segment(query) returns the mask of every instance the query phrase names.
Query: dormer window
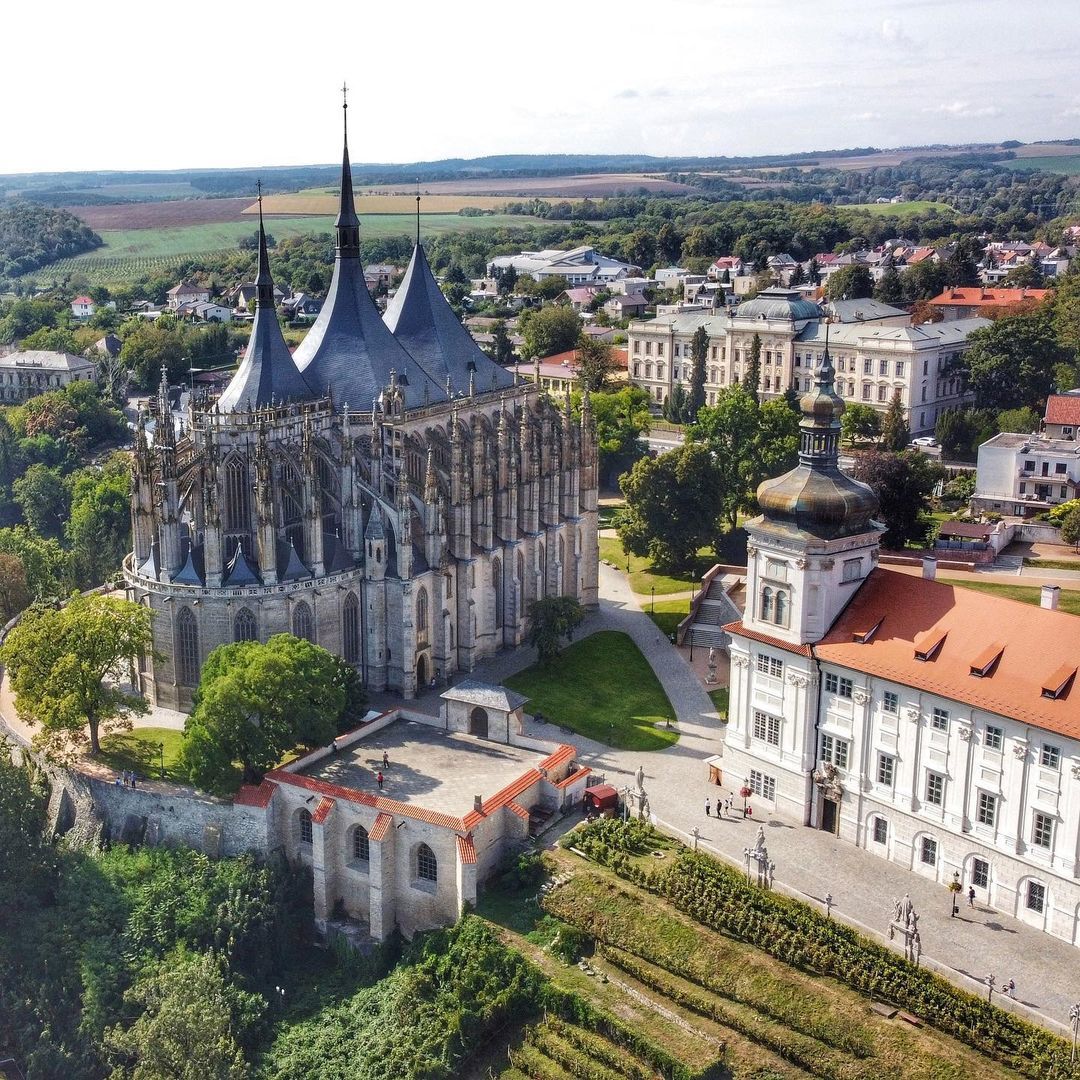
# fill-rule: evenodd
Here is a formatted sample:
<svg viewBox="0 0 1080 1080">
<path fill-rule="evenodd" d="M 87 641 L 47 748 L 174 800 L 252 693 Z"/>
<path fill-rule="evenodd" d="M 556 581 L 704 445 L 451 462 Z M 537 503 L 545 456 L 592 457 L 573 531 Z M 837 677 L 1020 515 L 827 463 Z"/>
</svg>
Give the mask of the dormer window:
<svg viewBox="0 0 1080 1080">
<path fill-rule="evenodd" d="M 932 629 L 922 634 L 918 635 L 914 643 L 914 658 L 921 661 L 929 661 L 935 658 L 947 635 L 947 631 Z"/>
<path fill-rule="evenodd" d="M 973 659 L 970 666 L 970 674 L 975 677 L 984 678 L 991 675 L 1002 655 L 1004 650 L 1004 643 L 995 643 L 988 646 Z"/>
</svg>

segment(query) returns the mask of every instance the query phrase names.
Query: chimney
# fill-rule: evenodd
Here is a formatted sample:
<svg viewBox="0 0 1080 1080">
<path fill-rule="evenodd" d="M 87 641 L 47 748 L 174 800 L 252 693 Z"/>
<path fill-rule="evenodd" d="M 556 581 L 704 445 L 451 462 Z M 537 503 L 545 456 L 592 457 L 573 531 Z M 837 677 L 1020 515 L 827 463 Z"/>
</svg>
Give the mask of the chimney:
<svg viewBox="0 0 1080 1080">
<path fill-rule="evenodd" d="M 474 812 L 481 813 L 482 811 L 482 797 L 479 795 L 474 795 Z"/>
<path fill-rule="evenodd" d="M 922 559 L 922 577 L 927 580 L 936 580 L 936 558 L 932 556 L 924 556 Z"/>
<path fill-rule="evenodd" d="M 1045 609 L 1052 610 L 1058 610 L 1061 588 L 1056 585 L 1044 585 L 1041 587 L 1040 602 L 1040 606 Z"/>
</svg>

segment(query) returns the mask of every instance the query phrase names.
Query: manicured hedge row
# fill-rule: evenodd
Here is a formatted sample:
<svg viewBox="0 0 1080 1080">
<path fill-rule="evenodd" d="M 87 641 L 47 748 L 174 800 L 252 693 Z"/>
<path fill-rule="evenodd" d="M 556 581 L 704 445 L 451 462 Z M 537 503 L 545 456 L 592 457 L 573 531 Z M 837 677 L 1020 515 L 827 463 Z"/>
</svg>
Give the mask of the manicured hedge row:
<svg viewBox="0 0 1080 1080">
<path fill-rule="evenodd" d="M 1003 1062 L 1032 1080 L 1054 1080 L 1080 1076 L 1069 1063 L 1070 1048 L 1068 1042 L 955 986 L 835 920 L 825 918 L 809 906 L 747 883 L 741 873 L 704 854 L 681 850 L 676 860 L 661 869 L 645 868 L 632 861 L 631 856 L 642 854 L 642 823 L 624 834 L 622 822 L 606 819 L 573 832 L 573 845 L 626 879 L 671 901 L 677 908 L 704 925 L 750 943 L 793 966 L 834 977 L 865 994 L 906 1009 L 990 1057 Z M 656 833 L 658 842 L 668 847 L 672 841 Z"/>
</svg>

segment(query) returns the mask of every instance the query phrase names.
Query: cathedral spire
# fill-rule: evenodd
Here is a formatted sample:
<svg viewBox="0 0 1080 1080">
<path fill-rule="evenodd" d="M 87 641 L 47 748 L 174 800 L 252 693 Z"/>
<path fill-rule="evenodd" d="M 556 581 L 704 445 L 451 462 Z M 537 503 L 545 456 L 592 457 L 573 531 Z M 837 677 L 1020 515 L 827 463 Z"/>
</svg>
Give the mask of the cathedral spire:
<svg viewBox="0 0 1080 1080">
<path fill-rule="evenodd" d="M 257 308 L 266 308 L 271 310 L 275 307 L 274 300 L 274 285 L 270 271 L 263 215 L 262 184 L 261 179 L 257 181 L 259 216 L 259 242 L 258 271 L 255 282 L 257 295 L 256 300 Z"/>
<path fill-rule="evenodd" d="M 800 442 L 799 459 L 801 463 L 815 469 L 837 468 L 841 429 L 840 418 L 846 405 L 836 392 L 834 383 L 835 373 L 829 350 L 829 328 L 831 320 L 825 319 L 825 340 L 823 358 L 815 376 L 813 389 L 801 398 L 800 405 L 803 417 L 800 423 Z"/>
<path fill-rule="evenodd" d="M 343 154 L 339 210 L 335 223 L 337 257 L 342 258 L 359 258 L 360 250 L 360 224 L 355 208 L 352 177 L 347 137 L 347 86 L 343 84 Z"/>
</svg>

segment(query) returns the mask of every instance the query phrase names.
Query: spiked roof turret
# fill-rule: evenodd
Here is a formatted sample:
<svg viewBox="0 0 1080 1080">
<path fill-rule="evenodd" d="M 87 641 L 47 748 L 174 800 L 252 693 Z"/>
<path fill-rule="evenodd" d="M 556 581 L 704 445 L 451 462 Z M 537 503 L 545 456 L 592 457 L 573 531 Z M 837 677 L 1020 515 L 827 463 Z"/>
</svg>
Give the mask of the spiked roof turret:
<svg viewBox="0 0 1080 1080">
<path fill-rule="evenodd" d="M 311 397 L 311 391 L 301 375 L 284 340 L 276 313 L 274 299 L 274 283 L 270 271 L 262 212 L 261 184 L 259 202 L 259 261 L 256 282 L 257 293 L 255 318 L 246 352 L 239 368 L 218 400 L 217 409 L 226 412 L 245 412 L 287 401 L 304 400 Z"/>
</svg>

